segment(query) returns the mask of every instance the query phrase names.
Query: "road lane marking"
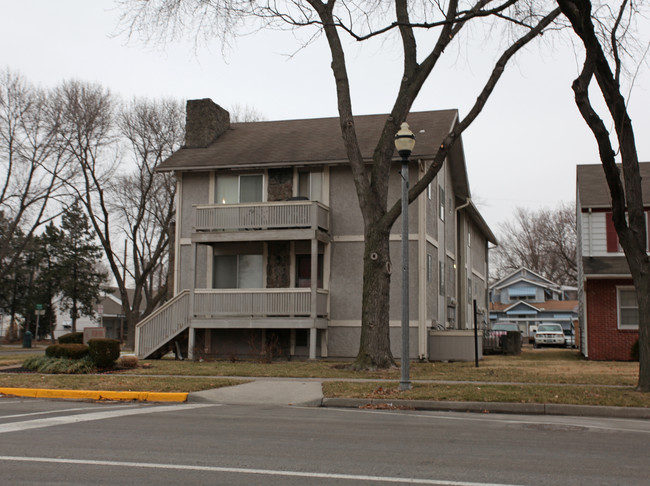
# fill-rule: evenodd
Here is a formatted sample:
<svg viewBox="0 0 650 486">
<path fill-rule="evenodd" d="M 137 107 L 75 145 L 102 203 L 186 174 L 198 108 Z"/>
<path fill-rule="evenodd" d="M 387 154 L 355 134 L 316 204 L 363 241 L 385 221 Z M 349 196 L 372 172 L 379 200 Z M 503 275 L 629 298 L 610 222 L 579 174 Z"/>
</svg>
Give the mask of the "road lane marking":
<svg viewBox="0 0 650 486">
<path fill-rule="evenodd" d="M 37 412 L 24 413 L 20 414 L 8 415 L 0 415 L 0 420 L 5 419 L 12 418 L 27 417 L 32 416 L 53 414 L 58 413 L 66 413 L 79 411 L 90 410 L 96 410 L 96 407 L 84 407 L 80 408 L 60 409 L 55 409 Z M 117 407 L 111 407 L 111 409 L 115 409 Z"/>
<path fill-rule="evenodd" d="M 44 463 L 118 467 L 124 467 L 158 469 L 192 471 L 274 476 L 297 477 L 311 479 L 330 479 L 360 481 L 364 481 L 442 486 L 520 486 L 503 483 L 489 483 L 445 480 L 362 475 L 278 470 L 237 468 L 213 466 L 206 466 L 175 464 L 164 464 L 114 461 L 33 457 L 11 456 L 0 456 L 0 461 L 15 462 L 13 461 Z"/>
<path fill-rule="evenodd" d="M 185 404 L 181 405 L 155 406 L 145 406 L 137 408 L 113 410 L 82 414 L 71 415 L 17 422 L 5 424 L 0 424 L 0 433 L 15 432 L 61 425 L 121 417 L 125 416 L 165 412 L 219 406 L 215 404 Z"/>
</svg>

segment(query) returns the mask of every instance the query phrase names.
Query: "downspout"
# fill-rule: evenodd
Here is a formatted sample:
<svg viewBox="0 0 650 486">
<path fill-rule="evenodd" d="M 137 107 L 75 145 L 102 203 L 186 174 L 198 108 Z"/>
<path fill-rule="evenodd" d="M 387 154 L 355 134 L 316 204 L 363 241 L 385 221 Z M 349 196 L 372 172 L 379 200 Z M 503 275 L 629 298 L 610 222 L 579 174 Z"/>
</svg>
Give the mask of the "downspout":
<svg viewBox="0 0 650 486">
<path fill-rule="evenodd" d="M 464 320 L 466 329 L 470 328 L 469 323 L 469 312 L 467 306 L 467 297 L 468 293 L 467 284 L 467 275 L 468 271 L 467 264 L 467 244 L 466 237 L 467 231 L 465 219 L 464 218 L 462 228 L 457 228 L 458 238 L 456 253 L 456 260 L 461 268 L 457 270 L 456 278 L 457 286 L 457 297 L 456 302 L 457 310 L 456 327 L 460 329 L 461 320 Z M 467 207 L 471 204 L 471 198 L 467 196 L 465 203 L 455 208 L 455 218 L 458 223 L 458 215 L 461 210 Z M 464 268 L 463 279 L 459 278 L 459 274 Z M 465 288 L 465 292 L 461 291 Z"/>
</svg>

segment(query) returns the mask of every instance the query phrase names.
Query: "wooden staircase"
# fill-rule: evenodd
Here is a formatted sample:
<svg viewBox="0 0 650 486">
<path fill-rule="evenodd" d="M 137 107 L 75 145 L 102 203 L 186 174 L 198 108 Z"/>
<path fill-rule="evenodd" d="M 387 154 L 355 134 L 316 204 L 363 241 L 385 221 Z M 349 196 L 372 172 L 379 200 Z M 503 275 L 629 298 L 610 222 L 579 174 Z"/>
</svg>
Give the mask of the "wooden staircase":
<svg viewBox="0 0 650 486">
<path fill-rule="evenodd" d="M 190 328 L 190 302 L 191 294 L 189 290 L 184 290 L 136 325 L 135 344 L 135 353 L 139 359 L 145 359 L 153 357 L 159 357 L 177 340 L 182 338 L 181 334 Z"/>
</svg>

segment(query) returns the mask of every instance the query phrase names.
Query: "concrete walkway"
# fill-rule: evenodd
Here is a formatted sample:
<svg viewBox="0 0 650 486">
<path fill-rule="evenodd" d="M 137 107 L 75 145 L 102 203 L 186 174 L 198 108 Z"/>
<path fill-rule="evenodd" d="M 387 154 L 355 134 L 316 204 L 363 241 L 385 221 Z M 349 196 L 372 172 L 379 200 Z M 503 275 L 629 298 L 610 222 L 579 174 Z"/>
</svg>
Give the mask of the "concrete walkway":
<svg viewBox="0 0 650 486">
<path fill-rule="evenodd" d="M 312 380 L 305 381 L 292 379 L 290 380 L 258 378 L 251 382 L 240 385 L 189 393 L 187 401 L 191 403 L 216 403 L 242 405 L 252 404 L 265 405 L 277 405 L 284 406 L 288 405 L 301 406 L 321 406 L 323 398 L 322 387 L 322 381 Z"/>
</svg>

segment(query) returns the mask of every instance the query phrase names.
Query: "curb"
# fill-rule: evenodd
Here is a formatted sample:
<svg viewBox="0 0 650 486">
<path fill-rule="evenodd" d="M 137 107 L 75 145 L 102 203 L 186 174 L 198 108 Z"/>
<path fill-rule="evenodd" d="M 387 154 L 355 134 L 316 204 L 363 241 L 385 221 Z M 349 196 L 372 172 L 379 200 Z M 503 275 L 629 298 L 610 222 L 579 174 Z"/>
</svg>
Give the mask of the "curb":
<svg viewBox="0 0 650 486">
<path fill-rule="evenodd" d="M 0 388 L 0 394 L 25 397 L 38 398 L 45 398 L 87 400 L 94 400 L 98 401 L 109 400 L 164 402 L 187 402 L 188 393 L 137 392 L 126 392 L 95 390 L 70 390 L 48 389 L 20 388 Z"/>
<path fill-rule="evenodd" d="M 630 407 L 617 407 L 578 405 L 550 404 L 522 403 L 494 402 L 453 402 L 418 400 L 397 400 L 375 399 L 341 398 L 322 398 L 321 407 L 352 408 L 363 408 L 393 409 L 397 410 L 404 409 L 433 411 L 488 413 L 506 413 L 537 415 L 563 415 L 591 417 L 650 419 L 650 408 Z"/>
</svg>

